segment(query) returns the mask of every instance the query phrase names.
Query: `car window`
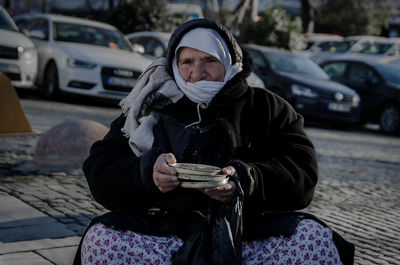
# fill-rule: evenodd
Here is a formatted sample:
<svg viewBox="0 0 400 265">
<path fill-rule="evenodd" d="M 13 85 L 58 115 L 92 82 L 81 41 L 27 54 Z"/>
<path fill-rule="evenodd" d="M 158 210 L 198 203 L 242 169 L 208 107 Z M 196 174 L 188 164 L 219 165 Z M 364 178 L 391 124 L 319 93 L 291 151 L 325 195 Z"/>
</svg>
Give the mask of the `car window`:
<svg viewBox="0 0 400 265">
<path fill-rule="evenodd" d="M 14 31 L 16 31 L 16 30 L 15 26 L 11 23 L 6 15 L 7 14 L 4 14 L 0 9 L 0 28 L 3 29 Z"/>
<path fill-rule="evenodd" d="M 271 69 L 274 71 L 292 73 L 304 75 L 319 79 L 329 79 L 329 76 L 315 63 L 311 60 L 307 58 L 300 56 L 296 56 L 292 54 L 288 53 L 277 52 L 263 51 L 263 53 L 265 56 Z"/>
<path fill-rule="evenodd" d="M 145 50 L 145 54 L 147 54 L 151 55 L 155 57 L 159 57 L 164 56 L 165 52 L 165 48 L 162 42 L 155 38 L 151 37 L 141 37 L 130 41 L 133 43 L 136 43 L 141 45 L 143 46 Z"/>
<path fill-rule="evenodd" d="M 389 43 L 370 42 L 366 42 L 360 45 L 362 46 L 358 52 L 360 53 L 373 54 L 383 54 L 387 52 L 393 44 Z"/>
<path fill-rule="evenodd" d="M 320 48 L 320 51 L 330 51 L 330 47 L 331 48 L 333 43 L 328 41 L 324 41 L 326 42 L 322 42 L 317 45 L 318 48 Z"/>
<path fill-rule="evenodd" d="M 22 18 L 15 21 L 15 22 L 18 28 L 22 31 L 28 29 L 28 26 L 29 20 L 25 18 Z"/>
<path fill-rule="evenodd" d="M 400 44 L 395 44 L 397 45 L 394 45 L 393 49 L 390 53 L 390 55 L 399 55 L 400 53 Z"/>
<path fill-rule="evenodd" d="M 143 44 L 144 40 L 142 39 L 145 37 L 132 37 L 134 38 L 129 38 L 129 41 L 133 44 L 139 44 L 143 46 L 144 46 Z"/>
<path fill-rule="evenodd" d="M 312 41 L 307 41 L 305 50 L 307 50 L 311 48 L 314 44 L 316 42 Z"/>
<path fill-rule="evenodd" d="M 331 63 L 327 64 L 322 67 L 325 72 L 332 78 L 343 78 L 345 74 L 347 68 L 347 64 L 343 62 L 334 62 L 336 63 Z"/>
<path fill-rule="evenodd" d="M 57 41 L 70 42 L 86 44 L 101 46 L 118 49 L 122 49 L 131 51 L 131 47 L 125 40 L 120 32 L 115 30 L 101 28 L 79 24 L 68 23 L 60 22 L 54 22 L 54 40 Z"/>
<path fill-rule="evenodd" d="M 258 66 L 262 68 L 265 68 L 266 66 L 266 64 L 261 54 L 258 52 L 251 49 L 246 50 L 253 61 L 253 64 Z"/>
<path fill-rule="evenodd" d="M 348 41 L 331 41 L 329 42 L 321 43 L 321 45 L 319 45 L 319 49 L 320 48 L 322 52 L 345 52 L 351 48 L 351 43 Z"/>
<path fill-rule="evenodd" d="M 357 63 L 353 63 L 350 69 L 349 74 L 349 81 L 355 83 L 364 83 L 367 81 L 374 83 L 378 83 L 379 82 L 379 78 L 372 69 L 372 68 L 366 65 Z"/>
<path fill-rule="evenodd" d="M 47 19 L 43 18 L 39 18 L 34 20 L 32 20 L 29 24 L 28 22 L 28 27 L 29 31 L 37 30 L 42 32 L 45 37 L 45 40 L 48 40 L 49 36 L 49 23 Z"/>
<path fill-rule="evenodd" d="M 400 78 L 399 71 L 400 73 L 400 68 L 396 66 L 387 65 L 383 64 L 380 64 L 376 66 L 376 69 L 386 82 L 395 84 L 400 85 Z"/>
</svg>

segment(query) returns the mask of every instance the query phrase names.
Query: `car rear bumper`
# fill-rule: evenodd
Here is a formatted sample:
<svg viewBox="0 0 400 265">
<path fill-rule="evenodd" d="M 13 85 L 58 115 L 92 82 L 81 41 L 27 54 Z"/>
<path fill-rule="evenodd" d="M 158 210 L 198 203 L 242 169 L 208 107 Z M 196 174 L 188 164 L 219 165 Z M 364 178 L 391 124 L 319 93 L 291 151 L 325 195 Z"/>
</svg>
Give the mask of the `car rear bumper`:
<svg viewBox="0 0 400 265">
<path fill-rule="evenodd" d="M 128 95 L 135 85 L 140 73 L 132 70 L 135 74 L 132 76 L 118 76 L 118 73 L 127 75 L 126 71 L 116 71 L 121 68 L 113 67 L 97 66 L 93 69 L 86 69 L 66 67 L 59 75 L 59 86 L 61 91 L 69 93 L 78 94 L 102 98 L 118 100 L 122 99 Z"/>
</svg>

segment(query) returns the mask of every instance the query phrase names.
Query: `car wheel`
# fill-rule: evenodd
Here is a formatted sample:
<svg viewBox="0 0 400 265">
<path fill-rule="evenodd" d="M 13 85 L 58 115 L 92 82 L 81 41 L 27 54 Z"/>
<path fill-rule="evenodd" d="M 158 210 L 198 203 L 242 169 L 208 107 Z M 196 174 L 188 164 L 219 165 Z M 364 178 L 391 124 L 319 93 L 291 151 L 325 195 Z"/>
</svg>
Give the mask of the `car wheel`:
<svg viewBox="0 0 400 265">
<path fill-rule="evenodd" d="M 399 133 L 400 131 L 400 109 L 396 106 L 392 104 L 388 104 L 390 105 L 385 106 L 381 113 L 380 118 L 380 128 L 383 132 L 388 133 Z"/>
<path fill-rule="evenodd" d="M 44 96 L 48 98 L 54 97 L 58 94 L 59 90 L 59 86 L 58 73 L 57 68 L 54 62 L 51 62 L 48 66 L 45 73 L 44 90 Z"/>
</svg>

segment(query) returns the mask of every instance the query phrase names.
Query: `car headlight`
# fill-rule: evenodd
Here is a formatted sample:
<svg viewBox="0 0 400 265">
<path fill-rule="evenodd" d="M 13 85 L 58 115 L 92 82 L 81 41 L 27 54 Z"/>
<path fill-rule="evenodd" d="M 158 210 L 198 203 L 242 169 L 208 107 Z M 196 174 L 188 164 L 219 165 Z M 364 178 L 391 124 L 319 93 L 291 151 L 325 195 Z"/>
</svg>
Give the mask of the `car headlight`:
<svg viewBox="0 0 400 265">
<path fill-rule="evenodd" d="M 352 100 L 352 104 L 354 107 L 358 107 L 360 103 L 360 98 L 358 94 L 357 94 L 353 96 Z"/>
<path fill-rule="evenodd" d="M 295 84 L 291 86 L 292 93 L 295 95 L 300 96 L 312 98 L 314 98 L 318 97 L 318 94 L 310 88 L 309 88 L 305 86 Z"/>
<path fill-rule="evenodd" d="M 72 58 L 68 58 L 67 61 L 67 65 L 70 67 L 80 68 L 91 69 L 95 68 L 97 65 L 97 64 L 90 62 L 76 59 Z"/>
<path fill-rule="evenodd" d="M 26 60 L 30 60 L 35 57 L 37 52 L 36 53 L 36 49 L 32 47 L 30 48 L 26 48 L 19 46 L 18 48 L 18 52 L 22 55 L 19 57 L 26 59 Z"/>
</svg>

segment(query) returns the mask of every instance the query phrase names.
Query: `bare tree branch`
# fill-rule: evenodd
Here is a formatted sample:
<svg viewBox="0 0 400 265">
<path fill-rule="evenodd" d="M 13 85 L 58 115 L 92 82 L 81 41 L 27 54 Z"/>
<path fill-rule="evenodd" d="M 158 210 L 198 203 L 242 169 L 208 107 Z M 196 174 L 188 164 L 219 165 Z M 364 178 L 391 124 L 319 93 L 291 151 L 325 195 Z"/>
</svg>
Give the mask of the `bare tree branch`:
<svg viewBox="0 0 400 265">
<path fill-rule="evenodd" d="M 315 12 L 314 7 L 312 3 L 312 0 L 301 0 L 302 8 L 302 12 L 303 32 L 306 33 L 312 33 L 314 30 L 315 16 Z"/>
</svg>

